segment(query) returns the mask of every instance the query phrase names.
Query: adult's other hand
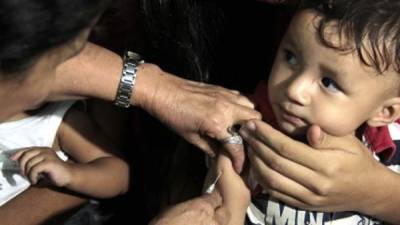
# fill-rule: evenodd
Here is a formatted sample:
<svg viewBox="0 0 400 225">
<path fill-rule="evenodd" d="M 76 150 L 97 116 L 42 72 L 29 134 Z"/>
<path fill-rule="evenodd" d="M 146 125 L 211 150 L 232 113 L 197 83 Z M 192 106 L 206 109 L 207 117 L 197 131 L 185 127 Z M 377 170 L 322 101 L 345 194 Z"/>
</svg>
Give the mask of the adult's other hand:
<svg viewBox="0 0 400 225">
<path fill-rule="evenodd" d="M 206 194 L 200 197 L 181 203 L 170 208 L 166 210 L 150 222 L 150 225 L 221 225 L 228 224 L 230 217 L 229 213 L 222 206 L 222 200 L 220 196 L 216 191 L 211 194 Z"/>
<path fill-rule="evenodd" d="M 241 134 L 250 146 L 249 155 L 252 165 L 262 186 L 268 191 L 270 195 L 290 205 L 308 210 L 329 211 L 356 211 L 388 221 L 398 221 L 394 213 L 389 212 L 386 207 L 382 207 L 391 197 L 394 202 L 393 196 L 399 179 L 398 175 L 388 169 L 375 160 L 369 150 L 356 138 L 352 136 L 338 137 L 333 137 L 324 133 L 320 128 L 314 125 L 308 130 L 308 140 L 313 147 L 290 138 L 261 121 L 250 121 L 241 130 Z"/>
<path fill-rule="evenodd" d="M 215 153 L 216 140 L 222 140 L 230 136 L 229 128 L 236 124 L 249 119 L 257 119 L 261 118 L 251 102 L 237 91 L 230 90 L 217 86 L 186 80 L 165 72 L 155 65 L 148 63 L 144 63 L 138 67 L 137 75 L 131 104 L 142 108 L 166 124 L 188 141 L 211 155 Z M 71 99 L 85 96 L 99 98 L 110 101 L 114 100 L 121 74 L 122 66 L 122 59 L 114 53 L 93 44 L 88 43 L 80 54 L 59 67 L 49 100 Z M 240 171 L 244 160 L 243 146 L 230 144 L 225 146 L 234 163 L 235 170 Z"/>
<path fill-rule="evenodd" d="M 140 96 L 147 96 L 146 98 L 138 99 L 138 104 L 147 111 L 162 121 L 191 143 L 197 146 L 212 156 L 218 148 L 219 141 L 231 136 L 230 129 L 234 125 L 250 119 L 261 119 L 260 113 L 254 110 L 254 106 L 252 102 L 237 91 L 227 89 L 217 86 L 186 80 L 162 71 L 158 68 L 154 66 L 142 67 L 140 72 L 146 74 L 142 76 L 138 76 L 136 93 Z M 224 146 L 233 161 L 234 167 L 237 172 L 241 170 L 244 159 L 243 145 L 231 144 L 225 144 Z M 142 92 L 153 93 L 152 95 L 147 95 Z M 157 77 L 149 78 L 158 73 Z M 148 88 L 142 91 L 141 87 Z M 153 90 L 149 90 L 152 86 Z"/>
</svg>

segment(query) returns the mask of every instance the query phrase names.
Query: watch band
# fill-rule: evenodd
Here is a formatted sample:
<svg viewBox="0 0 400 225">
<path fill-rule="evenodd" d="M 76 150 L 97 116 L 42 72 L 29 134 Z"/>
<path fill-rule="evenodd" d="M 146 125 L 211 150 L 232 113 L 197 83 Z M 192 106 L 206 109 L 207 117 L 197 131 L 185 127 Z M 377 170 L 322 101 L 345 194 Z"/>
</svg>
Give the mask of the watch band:
<svg viewBox="0 0 400 225">
<path fill-rule="evenodd" d="M 120 81 L 114 102 L 116 106 L 127 108 L 131 105 L 131 99 L 133 91 L 133 89 L 135 85 L 137 68 L 140 64 L 144 62 L 139 54 L 135 53 L 131 51 L 127 51 L 124 53 L 123 62 L 123 68 Z"/>
</svg>

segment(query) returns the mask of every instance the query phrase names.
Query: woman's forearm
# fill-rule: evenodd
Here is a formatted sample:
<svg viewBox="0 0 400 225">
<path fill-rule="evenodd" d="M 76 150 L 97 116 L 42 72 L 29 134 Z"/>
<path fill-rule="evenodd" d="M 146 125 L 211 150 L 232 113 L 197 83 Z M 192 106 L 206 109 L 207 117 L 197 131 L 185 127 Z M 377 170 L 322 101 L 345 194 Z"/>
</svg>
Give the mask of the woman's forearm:
<svg viewBox="0 0 400 225">
<path fill-rule="evenodd" d="M 111 101 L 114 97 L 116 92 L 122 69 L 122 60 L 120 56 L 106 49 L 89 42 L 78 56 L 72 58 L 61 65 L 57 68 L 56 79 L 52 92 L 49 96 L 50 100 L 54 100 L 67 99 L 81 97 L 95 97 Z"/>
<path fill-rule="evenodd" d="M 116 95 L 118 86 L 121 78 L 122 68 L 122 58 L 115 53 L 92 43 L 88 43 L 80 54 L 59 66 L 57 72 L 54 86 L 49 96 L 49 100 L 58 100 L 79 98 L 90 97 L 97 98 L 109 101 L 113 101 Z M 159 78 L 163 73 L 157 66 L 147 63 L 138 66 L 136 79 L 131 100 L 131 104 L 143 107 L 149 98 L 154 95 L 153 92 L 155 91 Z"/>
<path fill-rule="evenodd" d="M 131 105 L 140 107 L 167 125 L 187 140 L 210 154 L 214 151 L 213 146 L 209 141 L 208 137 L 218 140 L 231 136 L 228 128 L 245 120 L 261 118 L 260 114 L 253 109 L 254 105 L 245 97 L 238 92 L 212 85 L 186 80 L 164 71 L 154 64 L 145 63 L 138 66 L 136 79 L 131 99 Z M 66 62 L 58 68 L 53 88 L 47 100 L 60 100 L 68 98 L 93 97 L 111 101 L 115 99 L 122 72 L 122 61 L 121 57 L 112 52 L 88 42 L 82 53 Z M 227 145 L 226 148 L 232 157 L 236 171 L 240 170 L 244 160 L 243 146 L 235 145 Z"/>
</svg>

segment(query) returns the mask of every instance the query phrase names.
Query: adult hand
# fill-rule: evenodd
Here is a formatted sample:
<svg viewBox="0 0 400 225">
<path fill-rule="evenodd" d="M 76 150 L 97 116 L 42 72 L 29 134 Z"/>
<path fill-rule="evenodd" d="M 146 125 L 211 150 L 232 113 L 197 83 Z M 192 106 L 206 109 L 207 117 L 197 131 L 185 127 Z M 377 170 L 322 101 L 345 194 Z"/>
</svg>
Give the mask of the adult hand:
<svg viewBox="0 0 400 225">
<path fill-rule="evenodd" d="M 162 71 L 156 67 L 147 65 L 140 68 L 135 89 L 135 99 L 133 101 L 160 120 L 169 126 L 188 141 L 211 155 L 214 155 L 219 143 L 215 140 L 222 140 L 232 135 L 229 132 L 229 128 L 246 120 L 262 118 L 260 113 L 254 110 L 254 105 L 237 91 L 230 90 L 217 86 L 186 80 L 172 75 Z M 223 147 L 225 147 L 233 161 L 236 171 L 240 171 L 244 160 L 243 145 L 227 144 Z"/>
<path fill-rule="evenodd" d="M 393 180 L 398 180 L 395 174 L 376 161 L 368 149 L 353 136 L 340 137 L 333 137 L 323 133 L 319 127 L 313 125 L 308 132 L 309 143 L 319 149 L 313 148 L 306 144 L 293 140 L 262 121 L 250 121 L 241 130 L 242 135 L 249 145 L 249 157 L 261 185 L 268 191 L 270 195 L 290 205 L 308 210 L 329 211 L 356 211 L 383 219 L 392 220 L 381 213 L 378 208 L 393 195 L 392 189 L 388 188 Z"/>
<path fill-rule="evenodd" d="M 150 225 L 221 225 L 228 224 L 230 216 L 224 207 L 220 207 L 222 203 L 222 200 L 220 196 L 216 191 L 211 194 L 207 194 L 202 196 L 179 204 L 168 209 L 162 213 L 157 217 L 150 222 Z"/>
<path fill-rule="evenodd" d="M 142 108 L 169 126 L 188 141 L 211 155 L 215 154 L 213 146 L 218 142 L 214 140 L 221 140 L 230 136 L 228 128 L 244 120 L 261 118 L 260 114 L 253 110 L 253 104 L 246 98 L 240 95 L 238 91 L 233 91 L 216 86 L 185 80 L 167 73 L 153 64 L 145 63 L 138 67 L 133 96 L 130 103 Z M 114 100 L 120 79 L 122 67 L 122 61 L 121 57 L 112 52 L 93 44 L 88 43 L 81 53 L 58 67 L 55 81 L 50 95 L 47 100 L 56 100 L 76 98 L 85 96 L 99 98 L 110 101 Z M 244 154 L 243 147 L 239 145 L 225 145 L 234 163 L 235 169 L 239 172 L 244 160 Z"/>
</svg>

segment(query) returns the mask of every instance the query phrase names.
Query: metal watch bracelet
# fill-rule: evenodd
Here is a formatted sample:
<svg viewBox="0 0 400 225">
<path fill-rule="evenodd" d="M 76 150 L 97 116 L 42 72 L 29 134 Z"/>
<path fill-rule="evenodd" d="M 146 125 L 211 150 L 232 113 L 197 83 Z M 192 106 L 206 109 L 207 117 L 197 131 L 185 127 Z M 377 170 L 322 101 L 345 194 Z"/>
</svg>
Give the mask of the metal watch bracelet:
<svg viewBox="0 0 400 225">
<path fill-rule="evenodd" d="M 131 105 L 131 99 L 133 91 L 135 85 L 137 68 L 141 63 L 144 63 L 140 55 L 131 51 L 125 51 L 123 58 L 123 68 L 118 88 L 114 102 L 116 106 L 127 108 Z"/>
</svg>

